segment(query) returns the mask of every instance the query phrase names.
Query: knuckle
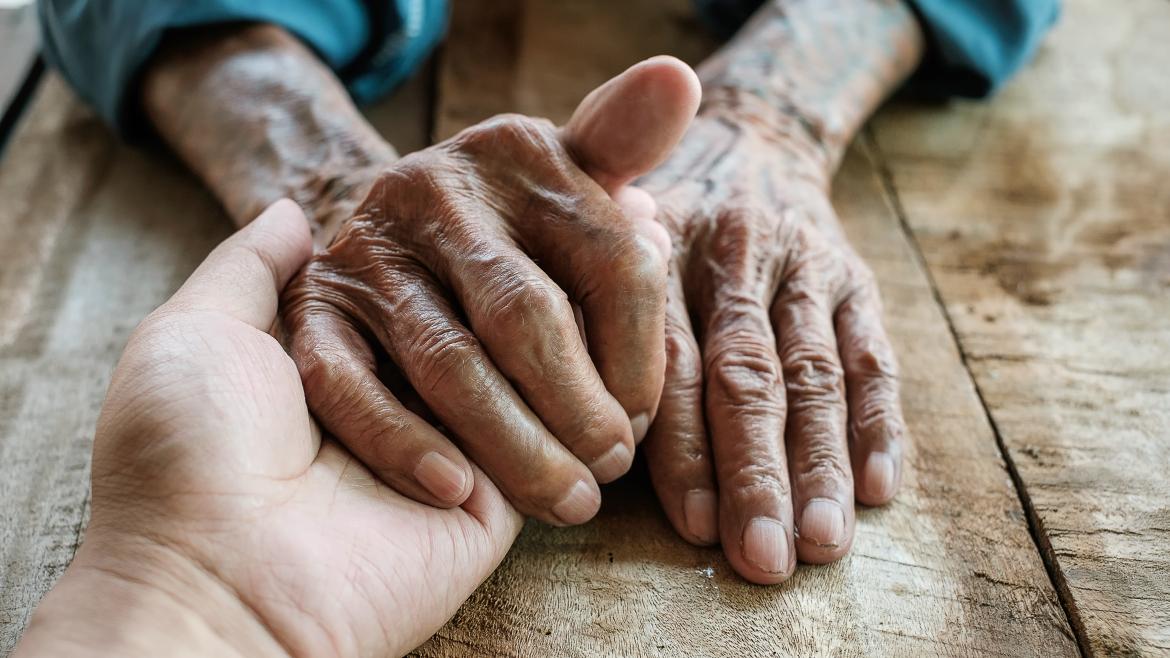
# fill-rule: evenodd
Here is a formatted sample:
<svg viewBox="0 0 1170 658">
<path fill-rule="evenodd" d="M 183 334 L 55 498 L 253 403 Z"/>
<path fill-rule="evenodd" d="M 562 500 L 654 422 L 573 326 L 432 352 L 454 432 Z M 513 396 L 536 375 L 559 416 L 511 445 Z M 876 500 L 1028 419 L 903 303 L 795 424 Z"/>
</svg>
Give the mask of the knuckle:
<svg viewBox="0 0 1170 658">
<path fill-rule="evenodd" d="M 378 392 L 369 390 L 370 383 L 345 356 L 327 348 L 315 352 L 298 364 L 298 368 L 307 399 L 316 414 L 325 419 L 327 424 L 336 428 L 338 423 L 344 423 L 344 434 L 338 437 L 344 441 L 350 441 L 358 438 L 389 434 L 394 435 L 409 430 L 409 424 L 406 419 L 389 411 L 379 404 L 371 405 L 364 402 L 378 400 Z"/>
<path fill-rule="evenodd" d="M 816 276 L 802 276 L 792 278 L 784 283 L 777 296 L 778 303 L 789 307 L 796 307 L 828 315 L 828 308 L 827 297 L 824 293 L 824 279 Z"/>
<path fill-rule="evenodd" d="M 440 220 L 459 216 L 458 192 L 463 189 L 462 178 L 451 174 L 457 167 L 447 157 L 436 153 L 420 152 L 403 157 L 380 175 L 370 199 L 346 224 L 334 244 L 346 238 L 366 248 L 383 246 L 391 248 L 393 244 L 386 244 L 385 235 L 391 234 L 412 239 L 416 231 L 423 231 Z"/>
<path fill-rule="evenodd" d="M 661 317 L 666 308 L 668 271 L 666 261 L 649 240 L 638 235 L 632 235 L 619 241 L 618 245 L 605 254 L 606 268 L 591 268 L 586 274 L 586 279 L 580 287 L 582 303 L 588 303 L 591 298 L 603 296 L 612 301 L 613 307 L 619 315 L 630 318 Z"/>
<path fill-rule="evenodd" d="M 457 135 L 454 141 L 455 146 L 461 150 L 477 153 L 504 150 L 510 153 L 513 149 L 524 148 L 551 149 L 555 138 L 551 123 L 546 120 L 537 119 L 519 114 L 507 113 L 497 115 L 468 128 Z"/>
<path fill-rule="evenodd" d="M 788 475 L 775 464 L 755 462 L 737 470 L 729 476 L 721 479 L 729 483 L 732 494 L 741 500 L 775 500 L 780 501 L 787 500 L 790 495 L 790 485 Z"/>
<path fill-rule="evenodd" d="M 850 419 L 850 431 L 855 439 L 866 437 L 877 437 L 886 442 L 902 440 L 904 433 L 904 424 L 896 390 L 887 387 L 867 389 L 861 393 L 861 401 L 852 408 Z"/>
<path fill-rule="evenodd" d="M 847 306 L 860 312 L 875 314 L 880 318 L 882 310 L 880 292 L 876 276 L 871 268 L 857 256 L 852 256 L 851 261 L 845 268 L 844 280 L 839 299 L 841 307 Z"/>
<path fill-rule="evenodd" d="M 789 395 L 796 401 L 804 401 L 809 404 L 832 404 L 842 402 L 844 393 L 844 370 L 830 352 L 819 347 L 805 346 L 798 346 L 786 354 L 784 369 L 784 379 Z"/>
<path fill-rule="evenodd" d="M 668 321 L 666 336 L 665 349 L 668 366 L 668 387 L 676 391 L 698 391 L 701 387 L 703 379 L 699 366 L 701 359 L 697 343 L 687 330 L 673 325 Z"/>
<path fill-rule="evenodd" d="M 843 485 L 851 480 L 851 474 L 846 465 L 845 455 L 836 443 L 824 441 L 816 441 L 803 447 L 801 453 L 796 474 L 803 486 L 815 485 L 826 486 Z"/>
<path fill-rule="evenodd" d="M 473 336 L 446 323 L 434 323 L 423 327 L 414 341 L 408 353 L 412 363 L 416 390 L 425 395 L 453 393 L 456 386 L 464 388 L 484 379 L 469 371 L 475 369 L 477 362 L 478 346 Z M 485 391 L 476 392 L 474 388 L 469 396 L 466 390 L 459 391 L 468 403 L 487 395 Z"/>
<path fill-rule="evenodd" d="M 570 422 L 574 427 L 570 430 L 572 434 L 564 443 L 576 454 L 585 445 L 589 445 L 591 454 L 583 456 L 592 459 L 600 456 L 615 446 L 622 443 L 625 436 L 628 432 L 628 422 L 625 418 L 598 408 L 594 408 L 574 415 Z"/>
<path fill-rule="evenodd" d="M 719 348 L 706 356 L 705 379 L 710 387 L 714 387 L 722 397 L 722 403 L 741 410 L 756 410 L 762 412 L 783 412 L 783 400 L 780 394 L 783 379 L 774 351 L 760 336 L 749 333 L 736 333 L 720 341 Z"/>
<path fill-rule="evenodd" d="M 869 379 L 885 380 L 887 386 L 896 386 L 900 376 L 896 359 L 889 347 L 879 340 L 871 338 L 855 346 L 850 366 L 859 375 Z"/>
<path fill-rule="evenodd" d="M 875 274 L 871 267 L 859 258 L 857 258 L 850 269 L 850 279 L 858 289 L 873 294 L 876 298 L 877 284 L 877 279 Z"/>
<path fill-rule="evenodd" d="M 299 374 L 307 396 L 314 398 L 322 402 L 329 402 L 324 398 L 344 398 L 338 394 L 338 385 L 345 382 L 348 369 L 340 358 L 328 349 L 318 349 L 299 357 L 297 363 Z"/>
<path fill-rule="evenodd" d="M 510 272 L 496 278 L 498 284 L 492 294 L 488 295 L 483 303 L 483 313 L 487 333 L 501 332 L 514 337 L 516 333 L 523 335 L 539 332 L 548 327 L 551 319 L 557 326 L 570 322 L 573 316 L 568 296 L 557 287 L 529 279 L 523 275 Z"/>
<path fill-rule="evenodd" d="M 300 335 L 318 313 L 335 314 L 349 308 L 360 290 L 360 284 L 339 270 L 327 253 L 315 255 L 282 292 L 279 311 L 293 337 Z M 350 295 L 338 295 L 338 289 L 349 289 Z"/>
<path fill-rule="evenodd" d="M 622 281 L 622 292 L 627 295 L 632 293 L 640 295 L 651 294 L 665 300 L 665 290 L 668 272 L 667 263 L 656 247 L 646 238 L 634 232 L 632 227 L 624 238 L 620 240 L 611 254 L 610 260 L 613 274 Z"/>
</svg>

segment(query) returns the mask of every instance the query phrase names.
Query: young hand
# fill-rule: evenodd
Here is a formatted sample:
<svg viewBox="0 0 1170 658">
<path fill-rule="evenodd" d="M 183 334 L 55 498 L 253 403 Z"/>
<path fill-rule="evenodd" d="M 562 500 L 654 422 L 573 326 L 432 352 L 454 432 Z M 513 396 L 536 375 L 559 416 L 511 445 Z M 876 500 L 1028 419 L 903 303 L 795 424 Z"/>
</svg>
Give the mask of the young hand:
<svg viewBox="0 0 1170 658">
<path fill-rule="evenodd" d="M 268 331 L 275 323 L 278 292 L 310 255 L 310 234 L 305 218 L 294 202 L 280 201 L 214 251 L 175 296 L 147 318 L 134 333 L 112 379 L 94 442 L 92 520 L 73 564 L 38 609 L 16 656 L 91 655 L 343 656 L 404 654 L 436 631 L 501 560 L 521 527 L 521 519 L 487 477 L 473 469 L 474 486 L 461 507 L 438 509 L 397 494 L 331 438 L 321 436 L 310 417 L 296 366 Z"/>
</svg>

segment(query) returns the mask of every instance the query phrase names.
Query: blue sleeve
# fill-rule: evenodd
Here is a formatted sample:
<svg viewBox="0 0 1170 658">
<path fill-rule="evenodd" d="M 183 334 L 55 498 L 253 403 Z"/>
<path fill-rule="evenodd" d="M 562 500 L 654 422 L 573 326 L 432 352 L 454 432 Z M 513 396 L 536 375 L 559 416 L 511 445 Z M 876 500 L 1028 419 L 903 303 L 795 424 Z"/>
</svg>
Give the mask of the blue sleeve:
<svg viewBox="0 0 1170 658">
<path fill-rule="evenodd" d="M 910 80 L 912 90 L 935 96 L 987 97 L 993 93 L 1032 58 L 1042 39 L 1058 18 L 1060 0 L 912 0 L 912 4 L 924 27 L 929 47 L 920 69 Z"/>
<path fill-rule="evenodd" d="M 1044 35 L 1056 20 L 1059 12 L 1059 0 L 907 0 L 922 24 L 928 41 L 928 50 L 920 68 L 908 83 L 914 92 L 937 97 L 953 96 L 987 97 L 1031 59 Z M 714 29 L 728 37 L 762 4 L 764 0 L 694 0 L 701 14 Z"/>
<path fill-rule="evenodd" d="M 358 102 L 368 101 L 393 89 L 414 71 L 443 35 L 448 17 L 445 0 L 38 0 L 45 59 L 61 72 L 82 97 L 123 134 L 132 131 L 137 104 L 134 99 L 141 69 L 156 49 L 166 31 L 177 28 L 246 21 L 278 24 L 299 37 L 338 73 Z"/>
</svg>

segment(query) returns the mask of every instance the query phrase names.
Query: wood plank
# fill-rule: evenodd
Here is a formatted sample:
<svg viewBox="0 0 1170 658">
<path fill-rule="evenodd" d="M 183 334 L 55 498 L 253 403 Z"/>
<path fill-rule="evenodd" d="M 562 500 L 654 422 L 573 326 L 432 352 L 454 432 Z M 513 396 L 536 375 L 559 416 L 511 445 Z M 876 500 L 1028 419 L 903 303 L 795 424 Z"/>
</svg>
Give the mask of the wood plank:
<svg viewBox="0 0 1170 658">
<path fill-rule="evenodd" d="M 1103 655 L 1170 655 L 1170 380 L 1170 112 L 1170 83 L 1165 68 L 1170 59 L 1170 4 L 1164 0 L 1136 0 L 1123 6 L 1086 0 L 1068 0 L 1062 20 L 1033 65 L 993 103 L 886 111 L 876 123 L 876 138 L 892 172 L 907 221 L 923 251 L 982 394 L 1027 493 L 1087 649 Z"/>
<path fill-rule="evenodd" d="M 66 568 L 81 538 L 88 511 L 88 476 L 92 433 L 111 370 L 129 334 L 138 321 L 171 294 L 215 244 L 228 235 L 232 225 L 214 199 L 173 158 L 120 145 L 93 114 L 78 101 L 55 74 L 49 74 L 0 161 L 0 281 L 0 656 L 11 651 L 36 603 Z M 369 113 L 377 126 L 406 152 L 425 144 L 430 83 L 424 75 Z"/>
<path fill-rule="evenodd" d="M 644 474 L 635 474 L 605 488 L 603 511 L 591 524 L 560 530 L 530 522 L 506 562 L 441 632 L 416 652 L 420 656 L 537 656 L 984 655 L 1076 655 L 1071 631 L 1027 529 L 1024 514 L 1000 456 L 993 433 L 926 276 L 885 196 L 880 174 L 867 148 L 854 148 L 837 179 L 834 200 L 851 235 L 879 276 L 888 311 L 887 321 L 905 372 L 905 411 L 915 443 L 908 448 L 904 490 L 888 509 L 859 511 L 856 545 L 848 559 L 826 567 L 801 567 L 790 583 L 772 589 L 749 585 L 735 577 L 718 550 L 693 548 L 676 537 L 662 516 Z M 456 2 L 452 34 L 441 61 L 436 125 L 441 138 L 496 111 L 518 111 L 563 120 L 589 88 L 643 57 L 666 51 L 694 61 L 710 50 L 684 0 L 589 0 L 481 2 Z"/>
</svg>

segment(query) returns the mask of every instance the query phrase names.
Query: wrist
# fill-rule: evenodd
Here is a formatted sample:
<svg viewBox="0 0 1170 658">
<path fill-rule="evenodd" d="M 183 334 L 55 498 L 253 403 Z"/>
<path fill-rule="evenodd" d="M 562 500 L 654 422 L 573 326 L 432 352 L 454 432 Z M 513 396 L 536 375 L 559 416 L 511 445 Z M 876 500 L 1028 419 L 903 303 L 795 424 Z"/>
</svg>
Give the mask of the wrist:
<svg viewBox="0 0 1170 658">
<path fill-rule="evenodd" d="M 348 167 L 331 168 L 314 172 L 304 180 L 283 187 L 283 192 L 267 203 L 286 196 L 299 204 L 310 221 L 314 244 L 320 247 L 328 246 L 344 222 L 351 217 L 366 199 L 377 180 L 394 160 L 393 158 L 375 159 Z M 249 216 L 257 216 L 268 205 L 262 205 Z M 264 199 L 257 199 L 257 203 L 265 203 Z"/>
<path fill-rule="evenodd" d="M 266 23 L 193 28 L 170 33 L 143 74 L 141 98 L 146 113 L 160 136 L 216 194 L 237 224 L 243 226 L 277 198 L 290 197 L 300 204 L 319 233 L 328 232 L 360 204 L 377 173 L 398 158 L 394 150 L 360 115 L 339 80 L 310 50 L 283 29 Z"/>
<path fill-rule="evenodd" d="M 753 158 L 759 166 L 767 166 L 773 174 L 786 178 L 807 180 L 827 188 L 831 180 L 835 161 L 834 147 L 827 141 L 819 118 L 803 114 L 797 107 L 740 88 L 716 86 L 704 87 L 704 99 L 696 118 L 697 127 L 687 137 L 713 142 L 719 132 L 730 132 L 734 149 L 754 151 L 759 157 Z"/>
<path fill-rule="evenodd" d="M 741 117 L 760 117 L 775 124 L 786 135 L 804 134 L 797 142 L 802 148 L 812 145 L 821 151 L 826 170 L 834 171 L 851 139 L 876 108 L 916 68 L 924 49 L 924 36 L 909 6 L 902 0 L 769 0 L 752 17 L 733 40 L 697 68 L 704 88 L 704 103 L 717 111 L 728 109 Z"/>
<path fill-rule="evenodd" d="M 799 188 L 825 197 L 828 193 L 832 172 L 824 149 L 794 118 L 782 114 L 757 101 L 753 101 L 754 107 L 720 102 L 703 105 L 683 139 L 667 161 L 654 171 L 639 179 L 638 185 L 653 195 L 661 195 L 678 186 L 702 186 L 706 202 L 716 203 L 749 197 L 761 190 L 761 186 L 781 185 L 789 191 Z"/>
<path fill-rule="evenodd" d="M 14 656 L 20 658 L 61 655 L 82 656 L 123 656 L 130 658 L 164 655 L 177 656 L 287 656 L 281 646 L 230 587 L 181 553 L 151 540 L 118 536 L 106 541 L 92 532 L 66 572 L 37 608 Z"/>
</svg>

